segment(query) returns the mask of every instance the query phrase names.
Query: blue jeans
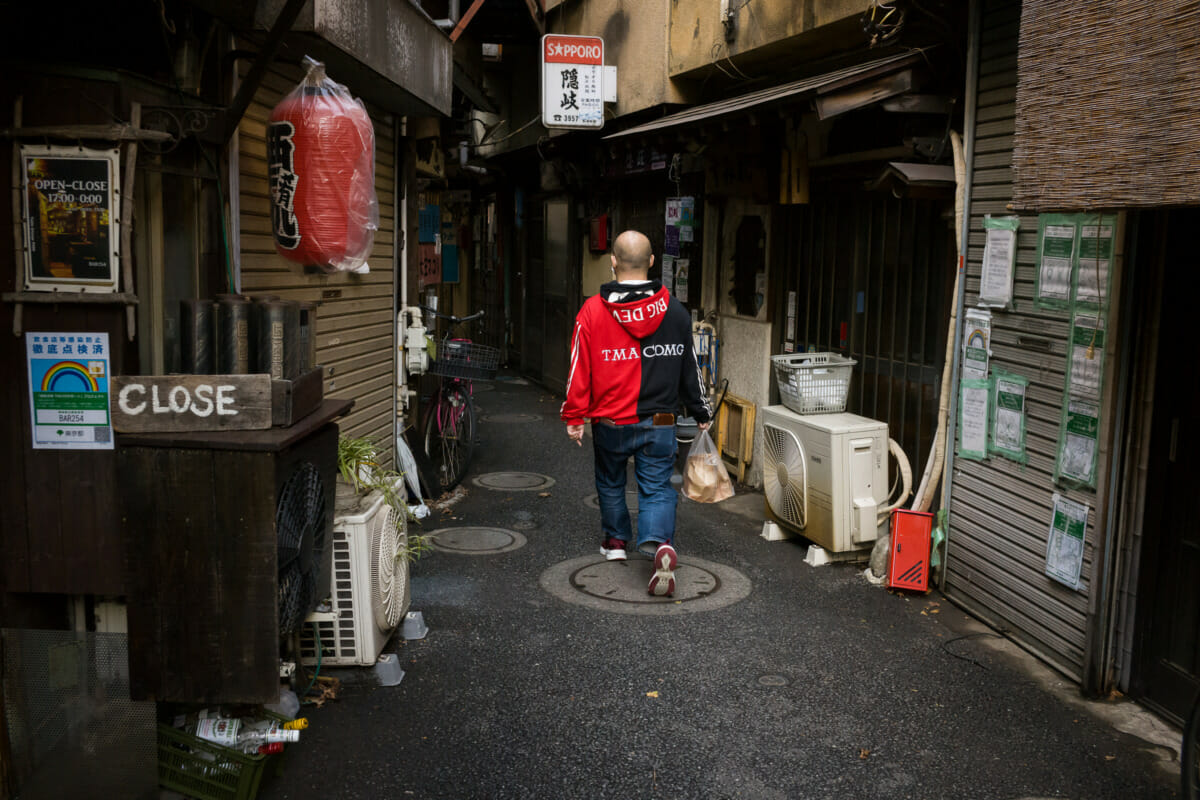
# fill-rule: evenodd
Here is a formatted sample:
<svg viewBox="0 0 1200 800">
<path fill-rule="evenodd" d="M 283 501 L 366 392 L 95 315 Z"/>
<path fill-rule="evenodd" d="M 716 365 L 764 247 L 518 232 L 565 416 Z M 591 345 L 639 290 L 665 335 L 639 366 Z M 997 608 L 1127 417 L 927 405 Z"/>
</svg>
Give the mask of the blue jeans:
<svg viewBox="0 0 1200 800">
<path fill-rule="evenodd" d="M 653 426 L 651 418 L 637 424 L 614 426 L 598 423 L 592 425 L 594 446 L 595 480 L 600 507 L 603 536 L 619 539 L 628 543 L 633 538 L 631 520 L 626 501 L 626 471 L 629 458 L 633 457 L 638 488 L 639 508 L 637 550 L 641 549 L 649 543 L 672 543 L 674 538 L 677 494 L 671 482 L 677 447 L 674 425 Z"/>
</svg>

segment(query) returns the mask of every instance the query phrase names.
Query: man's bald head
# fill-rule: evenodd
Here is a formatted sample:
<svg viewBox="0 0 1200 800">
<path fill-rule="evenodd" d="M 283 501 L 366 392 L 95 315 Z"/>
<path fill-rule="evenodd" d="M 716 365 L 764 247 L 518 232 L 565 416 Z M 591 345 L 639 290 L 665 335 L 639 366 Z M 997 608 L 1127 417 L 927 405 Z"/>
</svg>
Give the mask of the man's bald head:
<svg viewBox="0 0 1200 800">
<path fill-rule="evenodd" d="M 611 254 L 613 269 L 618 280 L 646 279 L 653 262 L 650 242 L 644 234 L 633 230 L 627 230 L 619 235 L 614 242 Z"/>
</svg>

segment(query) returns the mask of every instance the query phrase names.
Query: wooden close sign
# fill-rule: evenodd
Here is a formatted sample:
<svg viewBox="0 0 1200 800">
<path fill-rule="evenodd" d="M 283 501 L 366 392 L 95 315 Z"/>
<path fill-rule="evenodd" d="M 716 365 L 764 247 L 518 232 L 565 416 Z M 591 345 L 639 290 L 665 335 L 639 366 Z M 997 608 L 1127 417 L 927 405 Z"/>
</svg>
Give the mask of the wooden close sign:
<svg viewBox="0 0 1200 800">
<path fill-rule="evenodd" d="M 272 389 L 270 376 L 265 374 L 233 375 L 113 376 L 110 390 L 110 410 L 113 429 L 120 433 L 154 433 L 183 431 L 262 430 L 272 426 Z"/>
</svg>

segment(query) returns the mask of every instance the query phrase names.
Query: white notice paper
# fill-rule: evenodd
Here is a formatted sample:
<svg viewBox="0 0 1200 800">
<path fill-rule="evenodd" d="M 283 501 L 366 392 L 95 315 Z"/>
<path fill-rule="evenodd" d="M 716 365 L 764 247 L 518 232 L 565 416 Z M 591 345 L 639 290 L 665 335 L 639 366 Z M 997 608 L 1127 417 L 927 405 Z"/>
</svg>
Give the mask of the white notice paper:
<svg viewBox="0 0 1200 800">
<path fill-rule="evenodd" d="M 991 311 L 986 309 L 968 309 L 965 314 L 963 337 L 963 360 L 962 365 L 964 378 L 987 379 L 990 350 L 990 332 L 992 320 Z"/>
<path fill-rule="evenodd" d="M 1099 402 L 1101 393 L 1105 335 L 1103 324 L 1097 316 L 1080 314 L 1074 318 L 1073 323 L 1070 356 L 1070 370 L 1068 386 L 1068 396 Z"/>
<path fill-rule="evenodd" d="M 1105 305 L 1109 296 L 1108 281 L 1113 243 L 1113 224 L 1086 224 L 1081 227 L 1077 275 L 1076 302 L 1098 306 Z"/>
<path fill-rule="evenodd" d="M 979 305 L 998 307 L 1006 307 L 1011 304 L 1013 295 L 1013 280 L 1016 257 L 1018 219 L 1014 217 L 994 219 L 989 217 L 985 221 L 986 239 L 983 259 L 979 297 Z"/>
<path fill-rule="evenodd" d="M 1079 589 L 1087 521 L 1088 506 L 1068 499 L 1056 493 L 1053 497 L 1053 509 L 1046 556 L 1046 574 L 1074 589 Z"/>
<path fill-rule="evenodd" d="M 688 303 L 688 274 L 690 259 L 675 259 L 675 296 L 684 303 Z"/>
<path fill-rule="evenodd" d="M 1074 216 L 1048 214 L 1040 216 L 1041 229 L 1039 243 L 1038 281 L 1036 299 L 1043 305 L 1065 305 L 1070 299 L 1075 242 L 1076 225 Z"/>
<path fill-rule="evenodd" d="M 990 390 L 989 381 L 964 380 L 961 386 L 960 409 L 960 432 L 959 453 L 961 457 L 978 460 L 985 459 L 987 451 L 987 436 Z"/>
<path fill-rule="evenodd" d="M 662 259 L 662 276 L 661 283 L 669 292 L 673 292 L 674 280 L 674 267 L 675 257 L 668 255 L 664 255 Z"/>
<path fill-rule="evenodd" d="M 1087 485 L 1095 485 L 1095 471 L 1097 444 L 1099 425 L 1099 408 L 1097 404 L 1071 398 L 1068 403 L 1059 468 L 1059 476 L 1068 478 Z"/>
</svg>

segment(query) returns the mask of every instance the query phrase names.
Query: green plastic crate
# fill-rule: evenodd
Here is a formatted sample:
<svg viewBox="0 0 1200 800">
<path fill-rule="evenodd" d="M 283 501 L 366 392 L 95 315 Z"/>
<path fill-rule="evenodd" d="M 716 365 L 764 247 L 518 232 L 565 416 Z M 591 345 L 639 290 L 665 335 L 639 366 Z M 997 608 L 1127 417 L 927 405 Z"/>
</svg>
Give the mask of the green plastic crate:
<svg viewBox="0 0 1200 800">
<path fill-rule="evenodd" d="M 157 737 L 159 786 L 198 800 L 255 800 L 269 755 L 247 754 L 199 738 L 183 730 L 159 723 Z M 283 717 L 267 713 L 262 716 L 285 721 Z"/>
</svg>

